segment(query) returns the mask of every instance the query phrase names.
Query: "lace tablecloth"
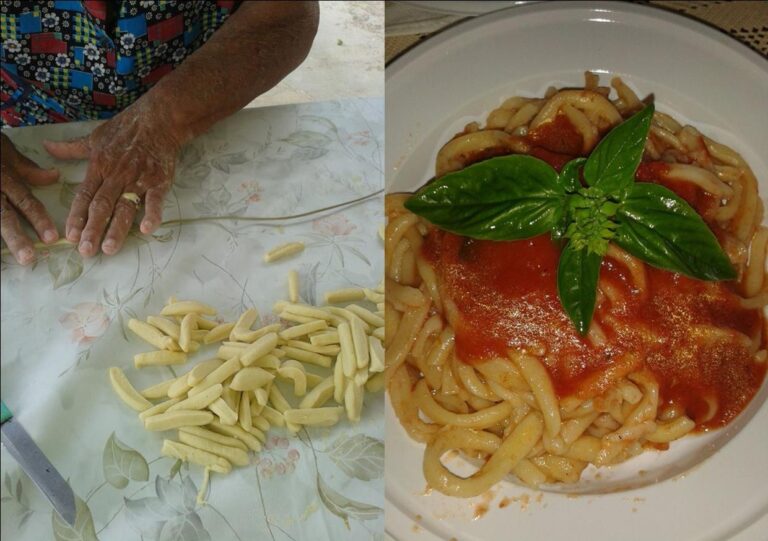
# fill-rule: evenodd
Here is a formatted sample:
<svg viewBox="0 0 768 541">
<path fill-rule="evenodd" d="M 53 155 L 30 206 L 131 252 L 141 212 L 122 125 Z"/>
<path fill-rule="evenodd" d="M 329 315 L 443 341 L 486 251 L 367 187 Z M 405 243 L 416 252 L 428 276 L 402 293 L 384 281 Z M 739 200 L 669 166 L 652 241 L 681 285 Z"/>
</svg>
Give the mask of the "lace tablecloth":
<svg viewBox="0 0 768 541">
<path fill-rule="evenodd" d="M 2 450 L 2 538 L 16 541 L 133 540 L 151 541 L 350 540 L 383 539 L 383 396 L 368 395 L 361 423 L 300 432 L 295 438 L 277 428 L 269 431 L 265 448 L 247 467 L 237 468 L 227 477 L 213 474 L 206 506 L 194 501 L 204 473 L 196 465 L 172 472 L 174 460 L 159 455 L 163 434 L 145 432 L 134 412 L 119 401 L 108 383 L 107 368 L 121 366 L 139 389 L 171 376 L 168 368 L 133 369 L 132 355 L 152 349 L 127 331 L 128 318 L 158 314 L 169 295 L 199 300 L 218 307 L 221 319 L 232 320 L 251 305 L 270 318 L 274 301 L 287 297 L 286 275 L 291 268 L 299 271 L 303 301 L 321 301 L 323 292 L 344 286 L 375 287 L 383 274 L 383 248 L 376 229 L 384 222 L 382 196 L 306 217 L 274 221 L 198 220 L 224 216 L 275 217 L 300 214 L 371 194 L 383 187 L 383 99 L 360 99 L 244 110 L 219 125 L 184 149 L 172 194 L 167 199 L 164 220 L 183 220 L 159 229 L 152 237 L 132 236 L 119 255 L 85 260 L 67 246 L 42 254 L 34 268 L 21 268 L 8 255 L 2 258 L 2 398 L 82 500 L 74 530 L 54 516 L 49 504 L 8 454 Z M 22 151 L 45 166 L 53 164 L 38 141 L 82 136 L 94 127 L 90 122 L 10 130 L 7 134 Z M 37 192 L 62 226 L 74 183 L 82 179 L 86 164 L 55 164 L 63 169 L 63 183 Z M 307 249 L 296 258 L 266 265 L 262 253 L 279 243 L 304 240 Z M 105 467 L 122 474 L 124 482 L 107 481 Z"/>
</svg>

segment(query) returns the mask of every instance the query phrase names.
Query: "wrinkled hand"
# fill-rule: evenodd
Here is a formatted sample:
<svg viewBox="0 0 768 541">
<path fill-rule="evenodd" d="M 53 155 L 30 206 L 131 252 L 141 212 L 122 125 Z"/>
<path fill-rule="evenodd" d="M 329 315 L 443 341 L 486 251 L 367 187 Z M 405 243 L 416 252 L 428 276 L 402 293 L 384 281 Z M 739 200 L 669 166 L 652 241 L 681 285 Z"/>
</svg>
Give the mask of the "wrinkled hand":
<svg viewBox="0 0 768 541">
<path fill-rule="evenodd" d="M 43 169 L 17 151 L 6 135 L 0 135 L 0 232 L 10 251 L 19 263 L 25 265 L 35 261 L 34 243 L 23 230 L 20 215 L 32 226 L 41 240 L 48 244 L 56 241 L 59 237 L 55 224 L 43 205 L 31 192 L 27 185 L 40 186 L 52 184 L 58 180 L 59 172 L 55 169 Z"/>
<path fill-rule="evenodd" d="M 172 185 L 176 160 L 182 143 L 171 132 L 170 125 L 163 120 L 168 117 L 141 98 L 131 106 L 97 128 L 87 137 L 65 142 L 44 142 L 47 152 L 59 159 L 88 159 L 89 163 L 84 180 L 77 189 L 65 227 L 66 239 L 79 244 L 78 250 L 85 257 L 96 255 L 100 246 L 105 254 L 112 255 L 120 250 L 129 232 L 139 205 L 122 194 L 137 194 L 145 203 L 144 216 L 139 228 L 146 234 L 153 232 L 161 223 L 164 198 Z"/>
</svg>

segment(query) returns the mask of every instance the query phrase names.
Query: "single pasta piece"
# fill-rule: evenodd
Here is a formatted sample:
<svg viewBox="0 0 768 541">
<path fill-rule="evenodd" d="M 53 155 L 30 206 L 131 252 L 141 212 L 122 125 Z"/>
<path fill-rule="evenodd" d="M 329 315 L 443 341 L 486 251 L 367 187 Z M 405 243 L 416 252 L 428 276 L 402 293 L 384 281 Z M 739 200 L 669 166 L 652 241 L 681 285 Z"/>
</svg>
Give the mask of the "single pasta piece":
<svg viewBox="0 0 768 541">
<path fill-rule="evenodd" d="M 252 427 L 246 430 L 250 431 L 253 427 L 263 432 L 267 432 L 271 426 L 269 422 L 263 417 L 259 415 L 255 416 L 251 416 Z"/>
<path fill-rule="evenodd" d="M 279 338 L 286 340 L 290 340 L 304 336 L 310 333 L 327 329 L 328 325 L 327 321 L 322 319 L 314 320 L 314 321 L 293 326 L 278 333 Z"/>
<path fill-rule="evenodd" d="M 247 431 L 251 429 L 253 425 L 250 403 L 250 398 L 251 394 L 247 392 L 242 392 L 240 398 L 238 413 L 238 423 L 243 429 Z"/>
<path fill-rule="evenodd" d="M 221 324 L 214 320 L 206 319 L 202 317 L 198 317 L 197 325 L 199 329 L 209 331 L 215 328 Z"/>
<path fill-rule="evenodd" d="M 277 346 L 278 336 L 276 333 L 270 333 L 263 336 L 247 347 L 240 356 L 241 363 L 245 366 L 249 366 L 255 361 L 271 352 Z"/>
<path fill-rule="evenodd" d="M 207 452 L 176 441 L 165 439 L 161 451 L 162 455 L 198 464 L 217 472 L 225 474 L 231 472 L 231 464 L 225 459 L 212 453 Z"/>
<path fill-rule="evenodd" d="M 146 429 L 152 431 L 160 431 L 179 428 L 185 426 L 201 426 L 210 423 L 213 419 L 213 413 L 206 411 L 178 410 L 171 412 L 167 412 L 144 418 L 144 424 Z"/>
<path fill-rule="evenodd" d="M 194 301 L 181 301 L 168 304 L 161 311 L 161 315 L 166 316 L 184 316 L 190 313 L 202 314 L 203 315 L 215 316 L 217 313 L 216 309 L 208 305 Z"/>
<path fill-rule="evenodd" d="M 276 303 L 275 308 L 282 312 L 286 312 L 292 314 L 309 318 L 313 320 L 318 319 L 322 319 L 332 323 L 333 317 L 329 313 L 322 309 L 302 304 L 292 303 Z"/>
<path fill-rule="evenodd" d="M 193 330 L 196 330 L 197 322 L 197 314 L 193 312 L 184 315 L 180 327 L 180 333 L 178 343 L 183 352 L 189 352 L 192 340 L 192 334 Z"/>
<path fill-rule="evenodd" d="M 208 388 L 204 391 L 181 401 L 180 402 L 169 407 L 168 411 L 183 410 L 201 410 L 207 407 L 221 396 L 223 391 L 223 386 L 219 383 Z"/>
<path fill-rule="evenodd" d="M 180 433 L 185 432 L 231 447 L 239 448 L 246 451 L 248 448 L 242 441 L 230 436 L 226 436 L 199 426 L 186 426 L 178 429 Z"/>
<path fill-rule="evenodd" d="M 336 344 L 340 344 L 338 332 L 334 331 L 329 331 L 316 334 L 310 336 L 309 340 L 312 345 L 320 346 Z"/>
<path fill-rule="evenodd" d="M 258 320 L 259 316 L 258 312 L 254 309 L 250 308 L 241 315 L 237 321 L 230 334 L 230 340 L 235 341 L 240 340 L 240 336 L 250 332 L 252 325 Z"/>
<path fill-rule="evenodd" d="M 129 320 L 128 325 L 129 329 L 135 333 L 140 338 L 159 349 L 173 350 L 176 348 L 174 339 L 164 334 L 155 327 L 139 320 L 133 318 Z"/>
<path fill-rule="evenodd" d="M 375 304 L 383 303 L 385 299 L 384 293 L 380 292 L 367 288 L 366 287 L 363 291 L 366 299 L 371 302 Z"/>
<path fill-rule="evenodd" d="M 382 371 L 369 377 L 368 381 L 366 382 L 365 387 L 366 391 L 370 393 L 376 393 L 384 389 L 385 385 L 385 375 Z"/>
<path fill-rule="evenodd" d="M 284 415 L 286 422 L 303 425 L 324 426 L 331 426 L 337 424 L 344 408 L 338 407 L 331 407 L 328 408 L 291 409 L 285 411 Z"/>
<path fill-rule="evenodd" d="M 232 464 L 239 466 L 245 466 L 249 464 L 249 459 L 246 451 L 237 447 L 233 447 L 187 432 L 179 431 L 178 437 L 181 442 L 195 448 L 215 455 L 224 458 Z"/>
<path fill-rule="evenodd" d="M 344 404 L 347 414 L 348 419 L 353 422 L 359 422 L 361 418 L 361 414 L 363 405 L 364 387 L 354 382 L 348 382 L 344 394 Z"/>
<path fill-rule="evenodd" d="M 254 342 L 258 339 L 268 334 L 280 331 L 283 327 L 278 323 L 274 324 L 270 324 L 255 330 L 244 333 L 238 335 L 238 344 L 243 345 Z"/>
<path fill-rule="evenodd" d="M 148 366 L 157 366 L 178 365 L 186 363 L 187 359 L 187 354 L 183 352 L 173 352 L 162 350 L 161 351 L 157 351 L 138 354 L 134 356 L 134 364 L 136 368 L 140 368 Z"/>
<path fill-rule="evenodd" d="M 373 336 L 369 336 L 368 338 L 370 361 L 370 366 L 369 368 L 370 372 L 383 372 L 385 369 L 385 355 L 383 346 L 380 340 Z"/>
<path fill-rule="evenodd" d="M 221 398 L 218 398 L 209 405 L 208 408 L 219 417 L 220 421 L 223 425 L 235 425 L 238 420 L 238 412 L 228 405 L 226 401 Z"/>
<path fill-rule="evenodd" d="M 196 394 L 203 391 L 209 387 L 222 382 L 234 374 L 242 368 L 242 365 L 238 356 L 234 356 L 222 364 L 210 373 L 197 385 L 189 391 L 190 395 Z"/>
<path fill-rule="evenodd" d="M 202 342 L 206 338 L 210 331 L 202 329 L 198 328 L 199 329 L 194 329 L 190 331 L 190 337 L 192 341 Z M 199 322 L 199 316 L 198 319 Z"/>
<path fill-rule="evenodd" d="M 137 206 L 139 206 L 141 201 L 141 200 L 138 194 L 134 192 L 126 192 L 121 195 L 121 198 L 123 198 L 131 202 Z"/>
<path fill-rule="evenodd" d="M 264 260 L 267 264 L 290 256 L 302 252 L 306 245 L 302 242 L 292 242 L 284 244 L 278 246 L 265 253 Z"/>
<path fill-rule="evenodd" d="M 239 370 L 234 376 L 230 384 L 231 389 L 239 391 L 252 391 L 265 386 L 273 381 L 275 376 L 262 368 L 254 367 L 246 367 Z"/>
<path fill-rule="evenodd" d="M 344 372 L 342 353 L 339 353 L 335 362 L 333 375 L 334 385 L 334 400 L 341 405 L 344 401 L 344 394 L 346 382 L 346 378 Z"/>
<path fill-rule="evenodd" d="M 285 421 L 282 413 L 275 409 L 269 406 L 264 406 L 261 414 L 271 425 L 283 427 L 285 423 Z"/>
<path fill-rule="evenodd" d="M 256 360 L 251 366 L 271 370 L 276 370 L 280 365 L 280 358 L 275 354 L 279 352 L 277 350 L 273 350 L 273 352 L 262 357 Z"/>
<path fill-rule="evenodd" d="M 355 357 L 356 349 L 355 351 L 353 336 L 350 324 L 344 323 L 338 326 L 338 330 L 341 346 L 341 350 L 339 356 L 342 366 L 344 376 L 348 378 L 353 377 L 357 366 L 357 361 Z"/>
<path fill-rule="evenodd" d="M 232 345 L 223 345 L 218 348 L 216 355 L 218 359 L 226 360 L 241 354 L 246 344 L 236 346 Z"/>
<path fill-rule="evenodd" d="M 261 451 L 262 447 L 261 443 L 257 437 L 250 432 L 245 430 L 238 426 L 225 425 L 219 422 L 214 420 L 206 427 L 214 432 L 241 440 L 248 448 L 256 452 Z"/>
<path fill-rule="evenodd" d="M 361 319 L 355 314 L 345 308 L 334 306 L 325 306 L 324 309 L 331 314 L 331 324 L 336 327 L 337 327 L 343 323 L 348 323 L 355 319 Z M 371 332 L 371 326 L 363 320 L 363 326 L 367 334 Z"/>
<path fill-rule="evenodd" d="M 352 335 L 354 354 L 357 369 L 363 369 L 368 367 L 370 360 L 369 345 L 365 331 L 359 319 L 353 319 L 350 324 Z"/>
<path fill-rule="evenodd" d="M 135 410 L 140 412 L 151 408 L 152 404 L 135 389 L 130 383 L 121 369 L 117 367 L 112 367 L 109 371 L 110 382 L 116 394 L 130 407 Z"/>
<path fill-rule="evenodd" d="M 145 389 L 141 393 L 142 396 L 148 399 L 156 399 L 168 396 L 168 392 L 171 386 L 176 382 L 178 378 L 172 378 L 162 382 Z"/>
<path fill-rule="evenodd" d="M 329 376 L 311 390 L 302 400 L 299 405 L 299 409 L 321 408 L 325 403 L 333 397 L 334 393 L 334 376 Z"/>
<path fill-rule="evenodd" d="M 288 274 L 288 295 L 290 302 L 295 303 L 299 302 L 299 279 L 298 272 L 294 270 L 290 270 Z"/>
<path fill-rule="evenodd" d="M 340 346 L 335 344 L 324 346 L 313 345 L 310 343 L 299 340 L 289 340 L 282 345 L 305 350 L 310 352 L 317 353 L 324 355 L 334 356 L 338 354 L 340 350 Z"/>
<path fill-rule="evenodd" d="M 147 319 L 147 323 L 155 327 L 175 340 L 179 340 L 180 330 L 180 326 L 171 320 L 162 317 L 150 316 Z"/>
<path fill-rule="evenodd" d="M 168 397 L 173 398 L 179 397 L 184 395 L 189 391 L 191 386 L 187 383 L 187 378 L 182 376 L 178 378 L 172 383 L 168 389 L 167 394 Z"/>
<path fill-rule="evenodd" d="M 277 372 L 280 377 L 287 379 L 292 380 L 294 385 L 294 396 L 301 397 L 306 394 L 307 386 L 307 376 L 303 366 L 300 362 L 293 360 L 284 361 Z"/>
<path fill-rule="evenodd" d="M 284 346 L 280 349 L 287 355 L 297 360 L 308 363 L 327 368 L 331 367 L 332 358 L 328 356 L 297 348 L 286 346 Z"/>
<path fill-rule="evenodd" d="M 203 340 L 204 344 L 212 344 L 223 340 L 230 336 L 230 334 L 235 325 L 234 321 L 227 323 L 223 323 L 217 326 L 210 330 Z"/>
<path fill-rule="evenodd" d="M 187 384 L 190 386 L 194 386 L 201 382 L 212 372 L 223 364 L 223 360 L 216 358 L 201 362 L 187 373 Z"/>
<path fill-rule="evenodd" d="M 182 400 L 179 398 L 172 398 L 159 403 L 139 413 L 139 419 L 143 421 L 148 417 L 162 413 L 166 411 L 172 406 L 180 402 Z"/>
<path fill-rule="evenodd" d="M 370 325 L 374 327 L 383 327 L 385 322 L 383 318 L 379 316 L 359 305 L 347 305 L 346 309 L 350 311 L 358 316 L 364 321 Z"/>
<path fill-rule="evenodd" d="M 346 288 L 327 292 L 325 293 L 324 297 L 326 304 L 332 304 L 356 301 L 365 299 L 365 291 L 361 288 Z"/>
</svg>

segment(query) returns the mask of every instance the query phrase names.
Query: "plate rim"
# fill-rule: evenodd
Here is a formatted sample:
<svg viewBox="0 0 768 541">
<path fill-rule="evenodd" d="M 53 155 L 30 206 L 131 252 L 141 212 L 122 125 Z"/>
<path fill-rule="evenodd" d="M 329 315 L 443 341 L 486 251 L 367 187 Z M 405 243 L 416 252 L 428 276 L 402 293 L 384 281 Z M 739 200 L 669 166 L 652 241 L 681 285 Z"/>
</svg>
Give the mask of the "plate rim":
<svg viewBox="0 0 768 541">
<path fill-rule="evenodd" d="M 600 5 L 599 12 L 623 12 L 634 14 L 653 16 L 666 19 L 663 15 L 668 16 L 672 24 L 679 24 L 695 32 L 702 33 L 707 37 L 714 39 L 768 73 L 768 57 L 764 57 L 750 47 L 724 31 L 707 23 L 675 11 L 670 11 L 651 5 L 605 0 L 598 2 L 583 0 L 552 0 L 545 2 L 536 2 L 508 7 L 459 21 L 416 44 L 389 62 L 385 70 L 385 83 L 395 76 L 411 62 L 437 48 L 444 42 L 460 34 L 489 23 L 498 18 L 504 18 L 517 15 L 523 16 L 529 13 L 556 11 L 565 8 L 573 10 L 582 9 L 596 10 Z"/>
<path fill-rule="evenodd" d="M 494 0 L 499 3 L 499 7 L 491 10 L 475 9 L 465 9 L 446 7 L 438 7 L 433 5 L 439 3 L 448 6 L 456 4 L 468 6 L 477 3 L 468 1 L 460 2 L 446 2 L 402 0 L 397 0 L 397 3 L 435 13 L 446 15 L 451 15 L 461 17 L 475 17 L 506 9 L 517 7 L 542 0 Z M 489 4 L 486 0 L 483 4 Z"/>
</svg>

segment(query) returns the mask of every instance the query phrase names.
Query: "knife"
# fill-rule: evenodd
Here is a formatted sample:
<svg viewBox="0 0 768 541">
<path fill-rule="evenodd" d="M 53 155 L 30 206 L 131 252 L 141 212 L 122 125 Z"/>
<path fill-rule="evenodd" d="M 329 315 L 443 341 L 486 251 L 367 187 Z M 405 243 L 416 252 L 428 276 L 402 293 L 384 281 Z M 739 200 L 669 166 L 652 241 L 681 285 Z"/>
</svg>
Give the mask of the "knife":
<svg viewBox="0 0 768 541">
<path fill-rule="evenodd" d="M 0 400 L 0 430 L 2 442 L 26 473 L 49 500 L 58 514 L 71 526 L 75 526 L 76 507 L 74 495 L 69 484 L 65 481 L 24 429 L 19 422 L 14 419 L 11 410 Z"/>
</svg>

